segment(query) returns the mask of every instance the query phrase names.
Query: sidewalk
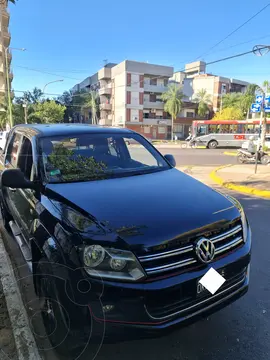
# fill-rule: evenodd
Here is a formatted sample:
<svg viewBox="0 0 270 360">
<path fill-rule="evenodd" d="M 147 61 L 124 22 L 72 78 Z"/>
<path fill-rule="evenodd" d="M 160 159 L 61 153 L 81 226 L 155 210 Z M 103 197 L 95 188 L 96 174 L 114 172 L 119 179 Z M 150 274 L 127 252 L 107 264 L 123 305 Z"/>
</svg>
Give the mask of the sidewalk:
<svg viewBox="0 0 270 360">
<path fill-rule="evenodd" d="M 210 175 L 211 179 L 215 182 L 227 188 L 241 192 L 254 195 L 270 198 L 270 167 L 268 166 L 258 165 L 257 172 L 255 175 L 255 165 L 253 164 L 251 165 L 238 165 L 223 167 L 214 170 Z"/>
</svg>

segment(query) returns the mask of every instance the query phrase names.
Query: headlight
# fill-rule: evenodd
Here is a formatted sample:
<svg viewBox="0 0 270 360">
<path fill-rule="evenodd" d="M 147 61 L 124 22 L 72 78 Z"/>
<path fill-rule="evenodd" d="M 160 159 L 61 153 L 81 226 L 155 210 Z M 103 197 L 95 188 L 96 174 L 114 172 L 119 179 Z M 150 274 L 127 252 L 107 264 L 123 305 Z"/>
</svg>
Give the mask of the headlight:
<svg viewBox="0 0 270 360">
<path fill-rule="evenodd" d="M 146 276 L 140 264 L 134 254 L 128 251 L 121 250 L 109 248 L 104 248 L 99 245 L 92 245 L 86 246 L 83 250 L 83 254 L 82 256 L 86 272 L 90 275 L 95 277 L 99 277 L 109 279 L 114 279 L 132 281 L 136 281 Z"/>
<path fill-rule="evenodd" d="M 243 209 L 241 211 L 241 216 L 243 231 L 243 237 L 245 243 L 247 241 L 248 231 L 248 225 L 247 221 L 246 216 Z"/>
<path fill-rule="evenodd" d="M 243 230 L 243 236 L 244 242 L 246 242 L 248 233 L 248 224 L 246 216 L 242 206 L 238 200 L 233 197 L 229 195 L 225 195 L 238 209 L 241 215 L 242 226 Z"/>
</svg>

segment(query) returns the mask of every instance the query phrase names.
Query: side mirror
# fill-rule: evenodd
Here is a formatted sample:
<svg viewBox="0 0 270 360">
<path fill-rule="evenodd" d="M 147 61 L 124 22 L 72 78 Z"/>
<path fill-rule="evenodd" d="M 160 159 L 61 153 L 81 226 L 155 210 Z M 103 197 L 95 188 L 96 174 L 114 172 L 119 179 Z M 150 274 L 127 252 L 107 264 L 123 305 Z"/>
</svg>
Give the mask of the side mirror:
<svg viewBox="0 0 270 360">
<path fill-rule="evenodd" d="M 23 173 L 20 169 L 7 169 L 2 173 L 1 180 L 1 185 L 4 186 L 16 189 L 16 188 L 37 190 L 37 185 L 34 183 L 25 178 L 25 177 Z"/>
<path fill-rule="evenodd" d="M 175 167 L 176 166 L 176 162 L 174 156 L 170 154 L 166 154 L 168 155 L 164 155 L 165 159 L 169 162 L 171 166 Z"/>
</svg>

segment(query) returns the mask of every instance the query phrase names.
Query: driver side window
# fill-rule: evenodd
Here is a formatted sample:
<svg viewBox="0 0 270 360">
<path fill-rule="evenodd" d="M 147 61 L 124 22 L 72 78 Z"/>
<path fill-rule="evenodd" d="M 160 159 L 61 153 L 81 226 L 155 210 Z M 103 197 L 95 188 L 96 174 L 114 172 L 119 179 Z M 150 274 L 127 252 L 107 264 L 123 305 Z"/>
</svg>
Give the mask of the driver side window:
<svg viewBox="0 0 270 360">
<path fill-rule="evenodd" d="M 8 145 L 7 153 L 6 158 L 5 160 L 15 168 L 17 167 L 17 159 L 19 151 L 22 135 L 18 134 L 19 133 L 14 133 Z"/>
<path fill-rule="evenodd" d="M 17 167 L 21 169 L 25 176 L 28 180 L 33 180 L 33 157 L 32 146 L 31 142 L 28 138 L 24 137 L 22 143 L 21 150 L 19 156 Z"/>
</svg>

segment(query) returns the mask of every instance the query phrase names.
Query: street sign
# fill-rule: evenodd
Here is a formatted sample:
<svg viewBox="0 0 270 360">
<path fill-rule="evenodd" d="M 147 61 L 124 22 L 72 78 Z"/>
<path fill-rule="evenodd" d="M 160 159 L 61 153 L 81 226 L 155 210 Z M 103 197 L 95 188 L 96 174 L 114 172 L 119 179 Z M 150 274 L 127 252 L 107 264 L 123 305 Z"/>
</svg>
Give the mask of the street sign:
<svg viewBox="0 0 270 360">
<path fill-rule="evenodd" d="M 256 102 L 257 104 L 261 104 L 263 100 L 263 95 L 257 95 L 256 98 Z"/>
<path fill-rule="evenodd" d="M 265 103 L 269 103 L 270 101 L 270 94 L 266 94 L 265 97 Z"/>
<path fill-rule="evenodd" d="M 251 106 L 251 111 L 254 112 L 260 112 L 261 111 L 261 107 L 260 104 L 256 103 L 253 103 Z"/>
<path fill-rule="evenodd" d="M 266 106 L 268 107 L 264 107 L 266 108 L 264 109 L 266 113 L 270 113 L 270 106 Z"/>
</svg>

